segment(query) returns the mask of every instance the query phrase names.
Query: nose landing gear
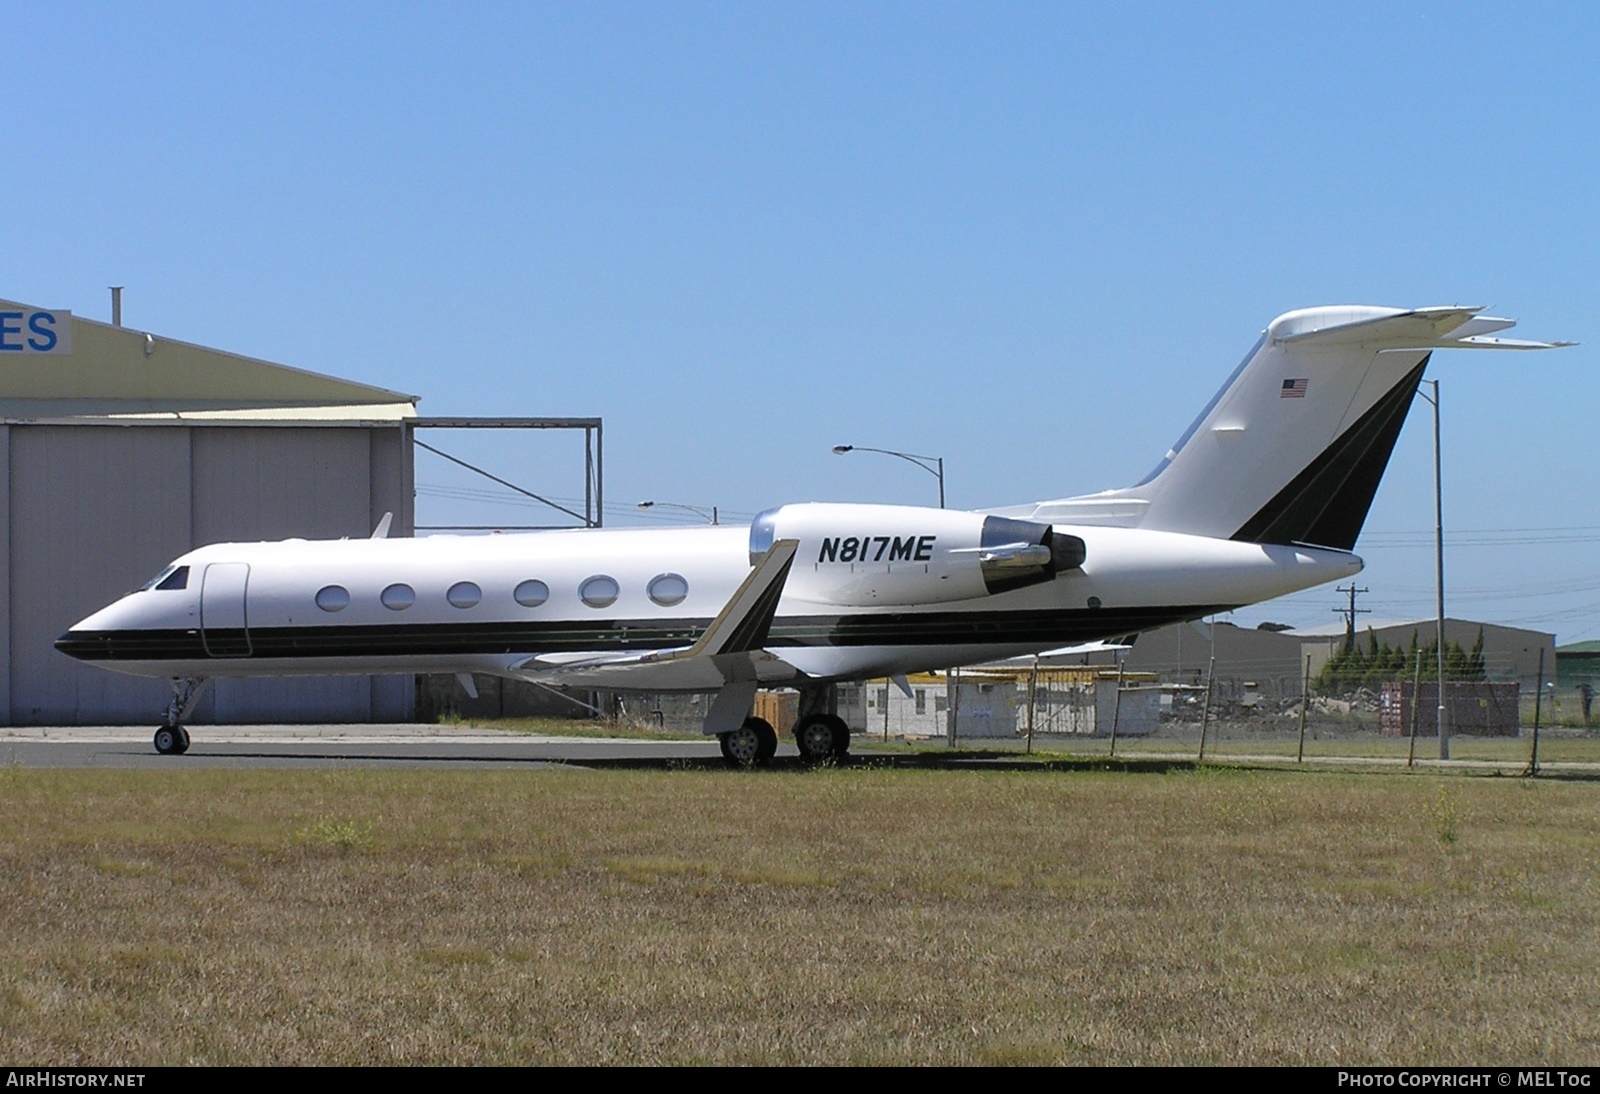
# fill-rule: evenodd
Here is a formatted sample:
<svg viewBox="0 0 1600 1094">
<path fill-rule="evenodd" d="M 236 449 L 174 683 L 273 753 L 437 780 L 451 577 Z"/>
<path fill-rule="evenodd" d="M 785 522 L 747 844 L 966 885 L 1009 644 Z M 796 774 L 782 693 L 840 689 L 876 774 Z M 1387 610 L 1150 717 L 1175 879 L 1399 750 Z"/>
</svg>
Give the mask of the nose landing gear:
<svg viewBox="0 0 1600 1094">
<path fill-rule="evenodd" d="M 153 739 L 154 750 L 160 755 L 183 755 L 190 747 L 190 736 L 182 724 L 192 712 L 200 697 L 206 681 L 202 678 L 174 678 L 172 682 L 172 698 L 167 708 L 165 723 L 156 730 Z"/>
<path fill-rule="evenodd" d="M 153 741 L 156 752 L 163 755 L 180 755 L 186 752 L 190 743 L 189 733 L 180 725 L 176 726 L 163 725 L 156 730 Z"/>
</svg>

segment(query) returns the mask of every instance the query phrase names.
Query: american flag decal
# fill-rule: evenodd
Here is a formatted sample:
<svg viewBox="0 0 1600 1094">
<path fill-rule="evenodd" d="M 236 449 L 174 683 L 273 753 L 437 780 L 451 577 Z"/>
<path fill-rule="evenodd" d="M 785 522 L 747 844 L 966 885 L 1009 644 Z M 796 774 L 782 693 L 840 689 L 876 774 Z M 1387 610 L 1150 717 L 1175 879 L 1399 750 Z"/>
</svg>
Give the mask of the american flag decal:
<svg viewBox="0 0 1600 1094">
<path fill-rule="evenodd" d="M 1308 382 L 1307 378 L 1284 379 L 1280 393 L 1280 398 L 1305 398 Z"/>
</svg>

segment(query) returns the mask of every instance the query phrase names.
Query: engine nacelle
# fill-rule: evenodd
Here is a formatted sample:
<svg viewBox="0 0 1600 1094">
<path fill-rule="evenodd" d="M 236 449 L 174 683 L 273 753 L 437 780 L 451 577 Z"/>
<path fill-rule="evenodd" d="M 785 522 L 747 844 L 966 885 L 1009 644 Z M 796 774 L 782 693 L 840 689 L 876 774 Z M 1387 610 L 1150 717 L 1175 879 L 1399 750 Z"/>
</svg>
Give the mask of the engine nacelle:
<svg viewBox="0 0 1600 1094">
<path fill-rule="evenodd" d="M 786 595 L 806 601 L 847 606 L 910 605 L 967 600 L 1049 581 L 1058 573 L 1082 565 L 1086 552 L 1082 539 L 1054 532 L 1047 524 L 960 511 L 904 506 L 808 503 L 783 506 L 760 514 L 751 525 L 751 558 L 759 557 L 778 539 L 797 539 L 800 545 L 785 589 Z"/>
</svg>

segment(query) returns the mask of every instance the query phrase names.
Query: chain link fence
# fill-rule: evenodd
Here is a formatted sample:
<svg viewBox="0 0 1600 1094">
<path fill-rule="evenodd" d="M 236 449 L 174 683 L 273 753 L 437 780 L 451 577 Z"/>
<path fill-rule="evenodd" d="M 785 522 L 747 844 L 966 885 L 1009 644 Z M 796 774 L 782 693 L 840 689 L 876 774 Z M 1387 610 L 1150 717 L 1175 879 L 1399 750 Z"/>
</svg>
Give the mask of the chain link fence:
<svg viewBox="0 0 1600 1094">
<path fill-rule="evenodd" d="M 1250 755 L 1385 759 L 1439 759 L 1439 705 L 1436 685 L 1390 684 L 1338 696 L 1312 695 L 1303 702 L 1301 681 L 1219 676 L 1208 684 L 1202 673 L 1123 672 L 1102 666 L 1048 667 L 977 668 L 915 675 L 900 681 L 879 680 L 838 687 L 838 711 L 859 741 L 938 743 L 966 749 L 1035 748 L 1086 754 L 1188 754 L 1220 758 Z M 1511 760 L 1530 753 L 1535 724 L 1553 754 L 1600 761 L 1600 715 L 1591 685 L 1454 682 L 1447 685 L 1444 723 L 1450 756 Z M 432 717 L 498 720 L 529 716 L 607 720 L 624 729 L 699 734 L 713 697 L 699 694 L 626 695 L 586 691 L 563 695 L 530 685 L 478 676 L 478 697 L 468 697 L 453 676 L 419 681 L 419 703 Z M 787 736 L 796 720 L 798 693 L 776 688 L 759 694 L 755 712 Z"/>
</svg>

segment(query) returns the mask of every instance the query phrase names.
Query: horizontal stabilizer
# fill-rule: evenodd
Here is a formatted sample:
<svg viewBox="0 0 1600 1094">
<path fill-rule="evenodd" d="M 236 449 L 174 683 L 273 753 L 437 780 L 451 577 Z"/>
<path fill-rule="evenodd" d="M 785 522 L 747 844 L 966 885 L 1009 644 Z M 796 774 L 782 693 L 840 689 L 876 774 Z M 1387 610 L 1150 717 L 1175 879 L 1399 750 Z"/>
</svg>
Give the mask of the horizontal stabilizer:
<svg viewBox="0 0 1600 1094">
<path fill-rule="evenodd" d="M 1444 344 L 1450 334 L 1474 319 L 1483 308 L 1451 306 L 1408 310 L 1357 308 L 1318 308 L 1289 313 L 1273 322 L 1269 330 L 1272 342 L 1285 345 L 1315 342 L 1322 345 L 1381 345 L 1386 347 L 1429 348 Z M 1388 314 L 1371 315 L 1377 309 Z"/>
<path fill-rule="evenodd" d="M 1579 343 L 1566 341 L 1545 342 L 1529 340 L 1506 339 L 1477 336 L 1471 336 L 1450 341 L 1446 344 L 1452 348 L 1506 349 L 1517 350 L 1536 350 L 1573 347 Z"/>
<path fill-rule="evenodd" d="M 1515 326 L 1515 320 L 1481 315 L 1482 307 L 1443 306 L 1408 310 L 1382 309 L 1388 314 L 1372 315 L 1372 308 L 1320 308 L 1288 313 L 1276 320 L 1268 330 L 1272 341 L 1278 345 L 1367 346 L 1382 349 L 1484 348 L 1509 349 L 1548 349 L 1569 346 L 1575 343 L 1488 338 L 1484 336 Z"/>
</svg>

